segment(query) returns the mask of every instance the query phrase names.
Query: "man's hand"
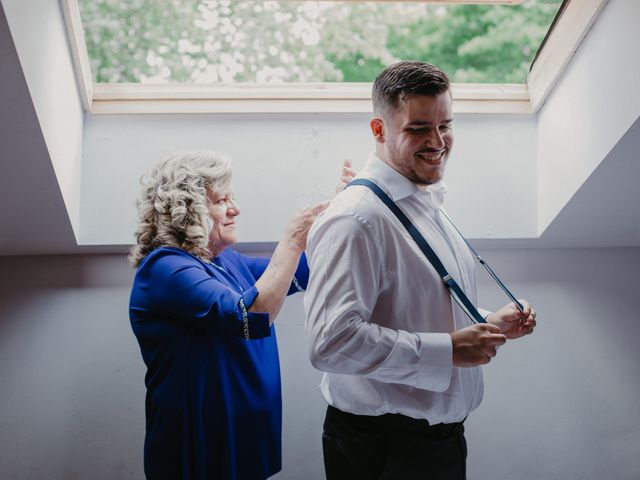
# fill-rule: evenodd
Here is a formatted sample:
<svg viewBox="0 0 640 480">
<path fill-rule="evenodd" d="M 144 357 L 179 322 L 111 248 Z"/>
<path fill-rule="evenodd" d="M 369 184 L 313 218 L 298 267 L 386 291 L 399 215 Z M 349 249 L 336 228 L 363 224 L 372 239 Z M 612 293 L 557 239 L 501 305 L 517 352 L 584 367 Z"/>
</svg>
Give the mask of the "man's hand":
<svg viewBox="0 0 640 480">
<path fill-rule="evenodd" d="M 497 346 L 503 345 L 506 341 L 506 336 L 500 333 L 500 328 L 490 324 L 476 324 L 450 333 L 453 349 L 453 365 L 459 367 L 471 367 L 489 363 L 492 357 L 496 355 Z"/>
<path fill-rule="evenodd" d="M 536 325 L 536 313 L 528 301 L 519 299 L 524 308 L 524 312 L 520 312 L 514 303 L 510 303 L 498 311 L 491 314 L 486 317 L 487 322 L 498 327 L 507 339 L 515 339 L 532 333 Z"/>
</svg>

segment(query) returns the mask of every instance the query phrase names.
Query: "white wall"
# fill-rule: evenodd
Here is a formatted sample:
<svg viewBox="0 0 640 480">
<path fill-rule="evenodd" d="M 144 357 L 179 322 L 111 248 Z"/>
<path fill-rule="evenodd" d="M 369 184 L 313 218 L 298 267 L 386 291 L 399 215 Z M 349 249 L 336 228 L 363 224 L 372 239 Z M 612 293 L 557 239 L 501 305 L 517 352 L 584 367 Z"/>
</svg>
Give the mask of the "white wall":
<svg viewBox="0 0 640 480">
<path fill-rule="evenodd" d="M 545 230 L 573 195 L 640 115 L 640 63 L 636 49 L 640 42 L 640 31 L 637 26 L 640 15 L 640 3 L 636 0 L 610 0 L 586 37 L 539 114 L 538 137 L 539 224 L 541 233 Z"/>
<path fill-rule="evenodd" d="M 535 335 L 503 347 L 494 362 L 485 368 L 486 392 L 484 403 L 468 419 L 469 479 L 628 480 L 640 478 L 640 351 L 640 315 L 635 304 L 640 267 L 640 249 L 602 249 L 490 250 L 483 253 L 517 294 L 534 300 L 541 323 Z M 0 257 L 0 381 L 0 477 L 28 480 L 45 478 L 111 480 L 142 479 L 142 446 L 144 431 L 144 367 L 127 319 L 127 304 L 132 272 L 122 256 Z M 289 298 L 278 322 L 284 397 L 284 470 L 277 479 L 323 479 L 320 432 L 325 405 L 317 388 L 320 376 L 306 360 L 301 296 Z M 494 308 L 504 303 L 500 292 L 481 275 L 480 295 L 486 306 Z"/>
<path fill-rule="evenodd" d="M 87 117 L 83 120 L 58 0 L 1 0 L 7 17 L 60 188 L 79 245 L 104 246 L 130 244 L 135 220 L 134 200 L 139 176 L 168 152 L 182 148 L 213 148 L 225 151 L 236 158 L 237 189 L 240 199 L 261 198 L 257 208 L 245 211 L 239 234 L 248 242 L 274 242 L 288 214 L 300 205 L 321 199 L 331 191 L 341 160 L 350 156 L 359 167 L 372 146 L 367 115 L 155 115 Z M 468 237 L 490 241 L 497 239 L 535 239 L 547 227 L 631 125 L 640 111 L 640 63 L 635 60 L 633 47 L 640 39 L 635 23 L 640 16 L 640 3 L 634 0 L 610 0 L 538 116 L 458 115 L 456 121 L 457 142 L 446 179 L 452 187 L 447 206 Z M 281 210 L 287 205 L 279 220 L 268 220 L 272 212 Z M 14 245 L 10 252 L 23 251 Z"/>
<path fill-rule="evenodd" d="M 640 314 L 636 304 L 640 273 L 640 249 L 548 249 L 523 251 L 488 251 L 484 257 L 497 265 L 497 270 L 517 295 L 535 301 L 540 326 L 533 336 L 502 348 L 496 361 L 485 369 L 486 391 L 484 402 L 468 423 L 470 445 L 469 480 L 531 480 L 535 479 L 556 480 L 590 479 L 629 480 L 640 478 L 640 352 L 637 347 L 640 336 Z M 480 298 L 492 309 L 502 304 L 501 294 L 482 276 Z"/>
<path fill-rule="evenodd" d="M 60 5 L 57 0 L 1 0 L 40 125 L 48 151 L 75 235 L 78 236 L 80 189 L 81 149 L 82 144 L 83 112 L 78 93 Z"/>
<path fill-rule="evenodd" d="M 324 199 L 333 192 L 344 158 L 351 158 L 357 168 L 361 168 L 374 145 L 369 129 L 369 115 L 266 115 L 116 116 L 88 118 L 85 124 L 82 203 L 80 244 L 130 244 L 135 225 L 135 200 L 140 176 L 172 150 L 209 148 L 222 151 L 234 157 L 235 190 L 241 206 L 248 204 L 239 220 L 239 236 L 246 242 L 277 241 L 288 215 L 300 206 Z M 537 236 L 536 211 L 536 118 L 528 116 L 477 115 L 459 115 L 454 119 L 456 140 L 446 178 L 451 190 L 447 205 L 459 225 L 468 236 L 474 238 L 513 238 Z"/>
<path fill-rule="evenodd" d="M 635 27 L 640 15 L 640 3 L 635 0 L 610 0 L 562 75 L 538 116 L 474 115 L 456 115 L 456 143 L 447 177 L 452 190 L 447 206 L 468 237 L 479 239 L 535 239 L 543 232 L 636 120 L 640 112 L 640 62 L 636 61 L 633 46 L 640 44 L 640 31 Z M 275 241 L 286 216 L 272 222 L 270 214 L 288 204 L 287 214 L 301 204 L 319 200 L 331 190 L 342 158 L 349 157 L 360 167 L 373 144 L 368 130 L 368 115 L 265 115 L 143 115 L 88 118 L 85 124 L 82 203 L 80 244 L 126 244 L 130 242 L 135 216 L 133 201 L 139 176 L 170 151 L 182 148 L 212 148 L 225 151 L 236 159 L 237 192 L 240 199 L 260 197 L 258 207 L 246 212 L 240 228 L 241 238 L 248 242 Z"/>
</svg>

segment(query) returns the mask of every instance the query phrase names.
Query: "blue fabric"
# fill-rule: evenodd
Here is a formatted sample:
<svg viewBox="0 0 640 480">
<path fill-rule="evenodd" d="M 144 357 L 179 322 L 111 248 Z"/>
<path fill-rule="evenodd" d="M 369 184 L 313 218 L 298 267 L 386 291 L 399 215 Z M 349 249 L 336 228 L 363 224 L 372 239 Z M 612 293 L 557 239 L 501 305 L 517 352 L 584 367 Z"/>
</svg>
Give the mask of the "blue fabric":
<svg viewBox="0 0 640 480">
<path fill-rule="evenodd" d="M 245 340 L 241 299 L 248 310 L 258 294 L 254 284 L 267 267 L 269 259 L 248 257 L 228 249 L 209 264 L 179 249 L 164 247 L 152 251 L 140 264 L 135 276 L 130 299 L 130 320 L 146 366 L 146 435 L 144 449 L 144 466 L 147 479 L 263 479 L 281 470 L 281 390 L 278 354 L 274 327 L 268 325 L 268 314 L 248 312 L 250 340 Z M 303 254 L 296 275 L 298 281 L 305 289 L 308 279 L 308 267 Z M 298 291 L 293 285 L 289 293 Z"/>
</svg>

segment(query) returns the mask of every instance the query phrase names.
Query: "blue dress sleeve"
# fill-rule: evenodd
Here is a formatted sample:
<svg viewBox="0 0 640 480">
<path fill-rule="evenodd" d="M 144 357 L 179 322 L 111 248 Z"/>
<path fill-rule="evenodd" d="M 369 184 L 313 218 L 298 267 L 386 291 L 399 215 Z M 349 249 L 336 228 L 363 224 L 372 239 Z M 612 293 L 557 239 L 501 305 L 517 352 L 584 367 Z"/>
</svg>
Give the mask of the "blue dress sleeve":
<svg viewBox="0 0 640 480">
<path fill-rule="evenodd" d="M 146 304 L 159 313 L 204 329 L 214 329 L 223 333 L 248 339 L 264 338 L 270 335 L 269 314 L 247 311 L 259 293 L 254 285 L 241 293 L 212 277 L 198 260 L 187 254 L 172 250 L 156 253 L 139 271 L 137 280 L 147 299 Z"/>
<path fill-rule="evenodd" d="M 309 269 L 307 261 L 306 254 L 303 252 L 300 257 L 298 265 L 287 294 L 290 295 L 299 292 L 304 292 L 307 286 L 309 277 Z M 270 259 L 265 257 L 253 257 L 241 254 L 236 252 L 236 253 L 241 260 L 250 270 L 255 279 L 259 279 L 266 269 L 269 263 Z"/>
<path fill-rule="evenodd" d="M 307 288 L 309 277 L 309 269 L 305 252 L 303 252 L 300 258 L 297 269 L 292 280 L 292 283 L 288 293 L 288 295 L 298 292 L 304 292 Z"/>
</svg>

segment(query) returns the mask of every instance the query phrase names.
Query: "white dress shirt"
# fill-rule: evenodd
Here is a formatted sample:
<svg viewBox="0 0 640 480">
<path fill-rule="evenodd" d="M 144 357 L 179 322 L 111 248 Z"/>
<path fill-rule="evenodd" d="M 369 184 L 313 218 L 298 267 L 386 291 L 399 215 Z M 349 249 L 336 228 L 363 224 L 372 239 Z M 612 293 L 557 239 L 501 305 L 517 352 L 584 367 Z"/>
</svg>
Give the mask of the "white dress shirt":
<svg viewBox="0 0 640 480">
<path fill-rule="evenodd" d="M 307 252 L 311 275 L 304 301 L 307 314 L 307 330 L 312 365 L 325 372 L 320 387 L 326 402 L 343 411 L 364 415 L 395 413 L 426 420 L 431 424 L 460 422 L 482 401 L 483 385 L 480 367 L 466 368 L 453 367 L 450 332 L 471 325 L 471 321 L 452 299 L 435 270 L 396 217 L 371 190 L 363 186 L 352 186 L 341 192 L 312 227 L 308 237 Z M 374 180 L 409 217 L 472 302 L 477 304 L 474 258 L 462 239 L 439 214 L 445 191 L 442 181 L 423 190 L 372 154 L 358 177 Z"/>
</svg>

